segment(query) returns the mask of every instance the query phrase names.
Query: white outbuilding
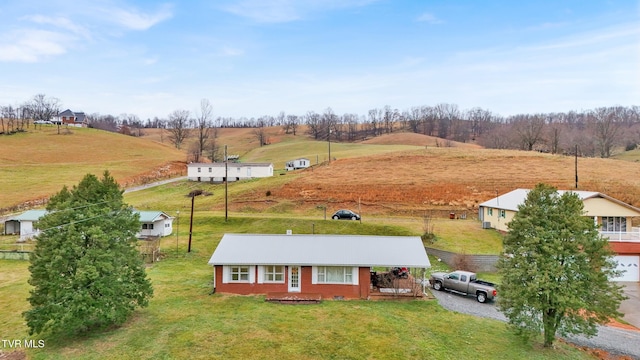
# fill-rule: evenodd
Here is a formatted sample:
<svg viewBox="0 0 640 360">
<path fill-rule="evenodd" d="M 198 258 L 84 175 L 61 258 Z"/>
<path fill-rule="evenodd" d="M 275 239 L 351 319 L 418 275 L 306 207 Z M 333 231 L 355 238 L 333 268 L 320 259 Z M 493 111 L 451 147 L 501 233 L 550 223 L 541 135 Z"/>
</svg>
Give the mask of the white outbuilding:
<svg viewBox="0 0 640 360">
<path fill-rule="evenodd" d="M 228 178 L 229 182 L 256 178 L 260 178 L 273 176 L 273 163 L 267 163 L 192 163 L 188 165 L 187 177 L 189 181 L 222 182 Z"/>
<path fill-rule="evenodd" d="M 307 168 L 311 165 L 309 159 L 305 158 L 299 158 L 297 159 L 291 160 L 286 163 L 285 167 L 287 171 L 289 171 Z"/>
</svg>

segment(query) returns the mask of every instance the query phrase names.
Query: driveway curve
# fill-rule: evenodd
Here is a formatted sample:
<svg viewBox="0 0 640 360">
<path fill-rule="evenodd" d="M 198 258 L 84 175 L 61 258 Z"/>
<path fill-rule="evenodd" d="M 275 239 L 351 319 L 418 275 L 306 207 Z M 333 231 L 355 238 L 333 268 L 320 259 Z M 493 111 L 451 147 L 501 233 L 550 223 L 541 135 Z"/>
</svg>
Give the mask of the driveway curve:
<svg viewBox="0 0 640 360">
<path fill-rule="evenodd" d="M 589 338 L 582 336 L 571 336 L 563 339 L 568 342 L 580 346 L 604 350 L 614 355 L 625 355 L 635 359 L 640 360 L 640 331 L 622 329 L 610 326 L 599 326 L 597 335 L 593 337 Z M 443 291 L 437 291 L 430 289 L 432 293 L 442 307 L 451 311 L 507 322 L 506 316 L 500 312 L 495 303 L 491 302 L 482 304 L 477 302 L 474 297 L 467 297 Z"/>
</svg>

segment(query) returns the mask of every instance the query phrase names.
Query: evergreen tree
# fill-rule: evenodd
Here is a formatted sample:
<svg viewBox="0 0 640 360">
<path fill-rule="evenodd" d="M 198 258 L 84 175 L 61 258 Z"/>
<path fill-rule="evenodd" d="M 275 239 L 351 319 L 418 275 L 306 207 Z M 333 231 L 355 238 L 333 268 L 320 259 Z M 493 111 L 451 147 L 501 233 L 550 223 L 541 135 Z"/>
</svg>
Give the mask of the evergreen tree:
<svg viewBox="0 0 640 360">
<path fill-rule="evenodd" d="M 136 247 L 136 233 L 139 228 L 139 217 L 123 202 L 122 191 L 109 173 L 105 172 L 101 180 L 90 174 L 70 191 L 65 187 L 50 199 L 47 207 L 48 213 L 39 222 L 39 227 L 42 231 L 30 260 L 31 277 L 28 283 L 33 286 L 29 299 L 31 309 L 23 313 L 31 333 L 71 334 L 124 323 L 137 306 L 145 307 L 153 293 L 151 283 L 147 278 L 141 257 Z"/>
<path fill-rule="evenodd" d="M 518 334 L 528 339 L 543 332 L 545 347 L 551 347 L 556 335 L 583 334 L 591 337 L 597 333 L 597 324 L 606 323 L 610 318 L 622 315 L 617 310 L 624 297 L 620 287 L 608 279 L 618 274 L 607 239 L 599 234 L 592 218 L 585 216 L 581 199 L 575 193 L 566 192 L 561 195 L 551 186 L 540 184 L 529 192 L 524 204 L 519 206 L 518 212 L 509 224 L 509 232 L 504 241 L 504 254 L 498 265 L 502 280 L 498 305 Z"/>
</svg>

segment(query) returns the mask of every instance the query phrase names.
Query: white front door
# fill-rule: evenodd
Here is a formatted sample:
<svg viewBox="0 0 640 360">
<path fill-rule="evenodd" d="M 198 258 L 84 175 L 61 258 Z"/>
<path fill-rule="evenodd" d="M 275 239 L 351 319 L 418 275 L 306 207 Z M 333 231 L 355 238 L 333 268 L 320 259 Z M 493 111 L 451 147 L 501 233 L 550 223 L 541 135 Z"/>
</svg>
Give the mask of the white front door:
<svg viewBox="0 0 640 360">
<path fill-rule="evenodd" d="M 300 276 L 301 270 L 299 266 L 289 266 L 288 269 L 288 279 L 289 277 L 288 286 L 288 291 L 291 292 L 299 292 L 301 291 L 300 280 Z"/>
</svg>

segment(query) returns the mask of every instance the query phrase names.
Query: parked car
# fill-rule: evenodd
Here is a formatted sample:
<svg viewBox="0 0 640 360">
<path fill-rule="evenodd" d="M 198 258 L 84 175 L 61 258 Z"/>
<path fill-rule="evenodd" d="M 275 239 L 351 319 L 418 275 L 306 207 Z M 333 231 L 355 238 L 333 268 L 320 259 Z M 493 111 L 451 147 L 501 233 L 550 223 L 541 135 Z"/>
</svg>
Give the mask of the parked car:
<svg viewBox="0 0 640 360">
<path fill-rule="evenodd" d="M 488 300 L 493 300 L 497 295 L 497 291 L 493 283 L 477 279 L 475 273 L 466 271 L 456 271 L 449 273 L 444 273 L 440 272 L 432 273 L 429 281 L 434 290 L 440 291 L 447 290 L 465 295 L 474 295 L 479 303 L 484 303 Z"/>
<path fill-rule="evenodd" d="M 341 219 L 354 220 L 361 220 L 360 215 L 359 215 L 355 213 L 350 210 L 346 210 L 342 209 L 343 210 L 339 210 L 332 215 L 332 219 L 337 220 Z"/>
</svg>

